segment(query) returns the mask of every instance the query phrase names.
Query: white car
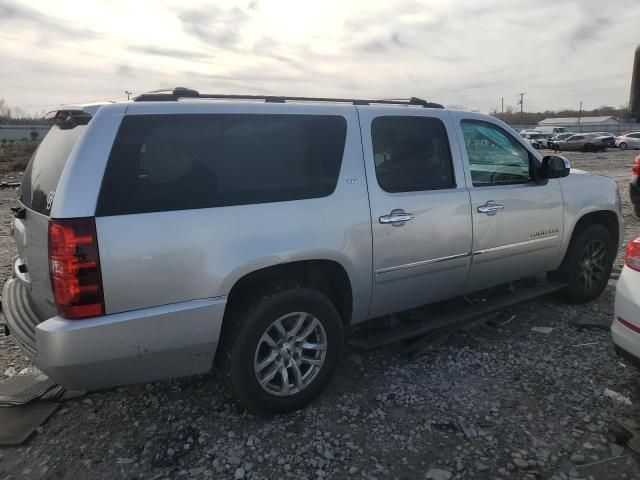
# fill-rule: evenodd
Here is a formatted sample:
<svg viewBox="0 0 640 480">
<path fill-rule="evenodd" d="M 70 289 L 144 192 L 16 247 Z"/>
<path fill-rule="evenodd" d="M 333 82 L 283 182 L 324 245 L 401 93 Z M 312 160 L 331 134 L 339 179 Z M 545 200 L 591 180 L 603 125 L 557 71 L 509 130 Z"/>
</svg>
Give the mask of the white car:
<svg viewBox="0 0 640 480">
<path fill-rule="evenodd" d="M 636 149 L 640 148 L 640 132 L 631 132 L 633 133 L 628 133 L 620 136 L 615 139 L 615 144 L 617 148 L 624 149 Z"/>
<path fill-rule="evenodd" d="M 538 149 L 546 147 L 548 139 L 546 135 L 538 132 L 534 132 L 528 131 L 530 132 L 525 132 L 520 134 L 527 142 L 535 148 Z"/>
<path fill-rule="evenodd" d="M 611 334 L 615 349 L 619 356 L 626 360 L 631 364 L 640 367 L 640 236 L 628 243 L 625 264 L 617 285 L 614 312 L 614 320 L 611 327 Z"/>
</svg>

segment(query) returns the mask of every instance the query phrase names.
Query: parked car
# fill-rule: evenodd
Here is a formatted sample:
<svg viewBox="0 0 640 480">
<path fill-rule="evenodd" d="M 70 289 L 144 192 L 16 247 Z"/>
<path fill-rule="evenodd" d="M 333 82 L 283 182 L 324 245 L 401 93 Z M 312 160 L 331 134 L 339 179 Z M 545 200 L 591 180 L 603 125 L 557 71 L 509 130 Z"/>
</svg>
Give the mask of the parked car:
<svg viewBox="0 0 640 480">
<path fill-rule="evenodd" d="M 129 103 L 69 107 L 49 114 L 54 124 L 27 167 L 12 229 L 18 250 L 11 279 L 3 286 L 2 305 L 10 333 L 43 372 L 64 387 L 82 391 L 203 373 L 215 362 L 237 398 L 252 411 L 281 412 L 303 407 L 323 390 L 339 363 L 344 335 L 354 325 L 407 309 L 547 272 L 550 279 L 564 285 L 567 300 L 578 304 L 597 298 L 605 287 L 624 227 L 616 181 L 602 176 L 571 173 L 567 159 L 559 156 L 543 157 L 501 121 L 488 115 L 447 110 L 419 99 L 403 102 L 285 98 L 202 95 L 192 90 L 177 89 L 171 92 L 146 94 Z"/>
<path fill-rule="evenodd" d="M 632 168 L 632 174 L 630 184 L 630 200 L 634 208 L 636 216 L 640 217 L 640 155 L 635 158 L 634 164 Z"/>
<path fill-rule="evenodd" d="M 520 135 L 532 146 L 537 149 L 544 148 L 547 144 L 547 138 L 544 134 L 536 132 L 526 132 Z"/>
<path fill-rule="evenodd" d="M 553 144 L 553 149 L 556 151 L 574 151 L 593 152 L 605 150 L 609 142 L 608 137 L 604 137 L 591 133 L 582 133 L 580 134 L 576 134 L 569 137 L 564 140 L 554 141 Z"/>
<path fill-rule="evenodd" d="M 640 237 L 628 243 L 624 266 L 617 284 L 614 308 L 614 318 L 611 327 L 611 337 L 616 351 L 618 355 L 636 367 L 640 368 Z"/>
<path fill-rule="evenodd" d="M 615 145 L 623 150 L 628 149 L 636 149 L 640 148 L 640 132 L 631 132 L 617 137 L 615 140 Z"/>
<path fill-rule="evenodd" d="M 601 139 L 602 143 L 606 145 L 608 147 L 615 148 L 616 146 L 616 141 L 615 143 L 616 138 L 615 134 L 614 134 L 610 132 L 593 132 L 592 134 L 602 138 Z"/>
<path fill-rule="evenodd" d="M 553 148 L 554 141 L 555 142 L 564 140 L 576 134 L 570 132 L 566 132 L 568 133 L 562 133 L 554 135 L 548 140 L 547 147 L 549 148 Z"/>
<path fill-rule="evenodd" d="M 535 130 L 541 133 L 550 134 L 555 135 L 565 133 L 570 133 L 567 127 L 549 126 L 539 126 L 535 128 Z"/>
</svg>

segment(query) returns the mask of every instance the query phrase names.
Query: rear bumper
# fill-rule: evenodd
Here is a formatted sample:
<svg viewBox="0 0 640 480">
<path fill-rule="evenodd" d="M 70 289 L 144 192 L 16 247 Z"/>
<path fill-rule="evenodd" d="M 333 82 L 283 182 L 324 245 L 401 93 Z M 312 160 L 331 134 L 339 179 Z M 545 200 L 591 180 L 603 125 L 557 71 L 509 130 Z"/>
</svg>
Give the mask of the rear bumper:
<svg viewBox="0 0 640 480">
<path fill-rule="evenodd" d="M 631 182 L 629 188 L 630 199 L 631 203 L 635 206 L 640 206 L 640 186 L 638 185 L 638 181 L 636 180 L 635 182 Z"/>
<path fill-rule="evenodd" d="M 204 373 L 211 369 L 218 341 L 227 297 L 201 299 L 81 320 L 68 320 L 57 316 L 38 324 L 35 328 L 35 363 L 47 375 L 65 388 L 77 390 L 93 390 L 122 385 Z M 19 310 L 23 306 L 14 304 L 23 297 L 5 297 L 6 310 Z M 20 329 L 15 321 L 8 321 L 10 330 L 15 333 L 19 344 L 27 351 L 21 339 Z"/>
<path fill-rule="evenodd" d="M 40 320 L 31 302 L 28 290 L 21 282 L 14 278 L 11 278 L 4 284 L 2 295 L 2 308 L 6 324 L 14 339 L 29 358 L 34 359 L 36 348 L 35 330 Z"/>
</svg>

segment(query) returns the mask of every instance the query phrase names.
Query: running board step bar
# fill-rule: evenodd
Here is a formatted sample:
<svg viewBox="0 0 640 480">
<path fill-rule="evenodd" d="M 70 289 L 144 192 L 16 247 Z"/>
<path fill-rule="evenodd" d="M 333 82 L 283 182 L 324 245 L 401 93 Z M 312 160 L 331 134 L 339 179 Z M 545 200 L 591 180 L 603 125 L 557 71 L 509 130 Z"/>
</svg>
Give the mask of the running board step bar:
<svg viewBox="0 0 640 480">
<path fill-rule="evenodd" d="M 433 316 L 426 322 L 416 321 L 402 325 L 367 336 L 358 336 L 351 339 L 348 344 L 362 350 L 367 350 L 427 335 L 440 329 L 451 333 L 464 327 L 473 322 L 478 317 L 515 304 L 531 300 L 566 288 L 566 284 L 549 282 L 530 287 L 520 288 L 513 292 L 502 294 L 496 294 L 494 298 L 488 297 L 487 301 L 465 307 L 453 309 L 449 312 Z"/>
</svg>

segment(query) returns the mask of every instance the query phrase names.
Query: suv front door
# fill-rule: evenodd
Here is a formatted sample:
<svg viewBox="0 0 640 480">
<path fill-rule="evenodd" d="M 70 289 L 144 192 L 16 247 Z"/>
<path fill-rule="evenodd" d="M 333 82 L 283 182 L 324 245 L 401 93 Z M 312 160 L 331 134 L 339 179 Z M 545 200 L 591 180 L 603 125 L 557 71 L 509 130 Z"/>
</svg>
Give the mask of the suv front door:
<svg viewBox="0 0 640 480">
<path fill-rule="evenodd" d="M 532 153 L 506 129 L 483 118 L 477 118 L 461 113 L 455 113 L 456 126 L 465 158 L 467 184 L 469 188 L 473 221 L 473 236 L 472 263 L 466 290 L 473 291 L 544 272 L 553 268 L 557 258 L 563 233 L 563 203 L 559 180 L 552 179 L 543 184 L 534 182 L 532 171 L 538 161 Z"/>
<path fill-rule="evenodd" d="M 471 217 L 469 197 L 465 184 L 461 158 L 449 112 L 408 108 L 402 111 L 367 106 L 359 110 L 371 211 L 373 240 L 373 272 L 374 278 L 370 316 L 375 317 L 410 308 L 463 293 L 469 269 L 471 245 Z"/>
</svg>

